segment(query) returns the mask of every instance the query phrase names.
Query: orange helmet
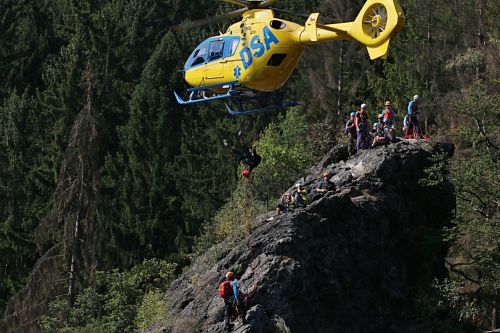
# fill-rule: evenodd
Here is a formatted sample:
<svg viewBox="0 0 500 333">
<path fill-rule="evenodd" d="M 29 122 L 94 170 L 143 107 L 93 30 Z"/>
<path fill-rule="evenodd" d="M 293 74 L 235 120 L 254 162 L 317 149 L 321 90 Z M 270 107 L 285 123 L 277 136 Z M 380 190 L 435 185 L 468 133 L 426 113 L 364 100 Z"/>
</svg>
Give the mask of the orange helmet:
<svg viewBox="0 0 500 333">
<path fill-rule="evenodd" d="M 232 280 L 234 276 L 233 272 L 230 271 L 226 273 L 226 279 L 231 280 Z"/>
</svg>

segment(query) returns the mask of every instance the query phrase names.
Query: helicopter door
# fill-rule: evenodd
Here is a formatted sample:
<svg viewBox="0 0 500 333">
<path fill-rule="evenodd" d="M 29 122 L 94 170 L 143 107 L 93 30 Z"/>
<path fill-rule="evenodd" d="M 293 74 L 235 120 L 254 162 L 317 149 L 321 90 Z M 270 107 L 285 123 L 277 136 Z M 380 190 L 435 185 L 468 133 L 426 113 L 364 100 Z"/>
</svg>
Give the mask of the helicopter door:
<svg viewBox="0 0 500 333">
<path fill-rule="evenodd" d="M 206 72 L 205 76 L 207 80 L 217 79 L 224 78 L 224 64 L 221 60 L 223 59 L 224 47 L 224 39 L 220 38 L 221 39 L 214 40 L 209 43 L 208 50 L 208 55 L 206 68 Z"/>
</svg>

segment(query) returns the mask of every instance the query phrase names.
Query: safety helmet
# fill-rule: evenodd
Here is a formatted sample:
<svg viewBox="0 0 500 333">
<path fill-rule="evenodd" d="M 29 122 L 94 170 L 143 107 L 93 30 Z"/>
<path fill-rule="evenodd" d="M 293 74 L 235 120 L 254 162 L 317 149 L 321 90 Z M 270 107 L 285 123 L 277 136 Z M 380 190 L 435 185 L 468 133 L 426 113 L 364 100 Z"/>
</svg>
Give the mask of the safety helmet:
<svg viewBox="0 0 500 333">
<path fill-rule="evenodd" d="M 366 109 L 367 108 L 367 104 L 363 103 L 364 104 L 361 104 L 360 108 L 362 109 Z"/>
<path fill-rule="evenodd" d="M 416 94 L 413 98 L 414 101 L 416 101 L 420 99 L 421 98 L 417 95 Z"/>
<path fill-rule="evenodd" d="M 383 114 L 379 114 L 378 116 L 378 120 L 379 119 L 384 117 Z"/>
<path fill-rule="evenodd" d="M 391 102 L 390 101 L 386 101 L 385 104 L 385 106 L 391 106 Z"/>
<path fill-rule="evenodd" d="M 232 274 L 234 273 L 230 271 L 226 273 L 226 279 L 230 280 L 233 279 L 234 274 Z"/>
<path fill-rule="evenodd" d="M 327 177 L 331 176 L 331 173 L 328 171 L 327 171 L 323 173 L 323 177 Z"/>
<path fill-rule="evenodd" d="M 250 170 L 248 169 L 244 169 L 242 172 L 242 176 L 246 178 L 249 178 L 250 174 Z"/>
<path fill-rule="evenodd" d="M 355 116 L 355 112 L 351 112 L 350 115 L 350 117 L 354 117 Z"/>
</svg>

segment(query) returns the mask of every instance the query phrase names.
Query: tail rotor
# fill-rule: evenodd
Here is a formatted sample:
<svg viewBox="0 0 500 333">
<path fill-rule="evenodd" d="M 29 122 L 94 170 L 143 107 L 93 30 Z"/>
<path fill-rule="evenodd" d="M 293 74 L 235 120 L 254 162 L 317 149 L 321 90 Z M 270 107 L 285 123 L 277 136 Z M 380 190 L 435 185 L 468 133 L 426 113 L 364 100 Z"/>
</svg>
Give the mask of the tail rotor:
<svg viewBox="0 0 500 333">
<path fill-rule="evenodd" d="M 402 9 L 397 0 L 368 0 L 363 7 L 348 32 L 349 35 L 363 44 L 367 47 L 371 59 L 382 58 L 386 57 L 390 40 L 395 34 L 402 30 L 405 24 L 405 17 Z"/>
</svg>

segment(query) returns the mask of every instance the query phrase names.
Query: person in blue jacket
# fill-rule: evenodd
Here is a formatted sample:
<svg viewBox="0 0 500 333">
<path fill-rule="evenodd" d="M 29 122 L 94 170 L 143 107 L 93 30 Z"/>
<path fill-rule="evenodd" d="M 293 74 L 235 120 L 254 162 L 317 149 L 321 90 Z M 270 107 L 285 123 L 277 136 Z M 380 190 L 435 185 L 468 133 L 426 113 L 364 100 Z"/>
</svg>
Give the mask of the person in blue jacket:
<svg viewBox="0 0 500 333">
<path fill-rule="evenodd" d="M 409 117 L 409 125 L 408 130 L 412 129 L 416 136 L 420 138 L 422 134 L 421 131 L 418 119 L 418 114 L 420 113 L 420 109 L 418 106 L 419 101 L 420 97 L 418 95 L 414 95 L 413 100 L 409 102 L 407 110 L 407 113 Z"/>
</svg>

